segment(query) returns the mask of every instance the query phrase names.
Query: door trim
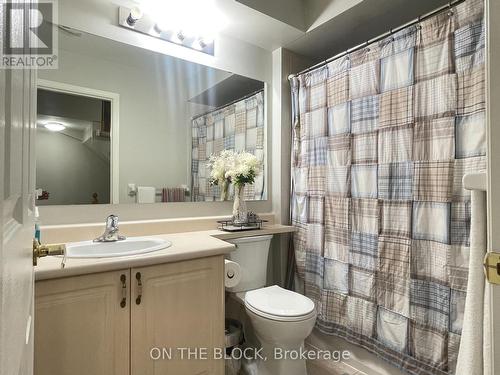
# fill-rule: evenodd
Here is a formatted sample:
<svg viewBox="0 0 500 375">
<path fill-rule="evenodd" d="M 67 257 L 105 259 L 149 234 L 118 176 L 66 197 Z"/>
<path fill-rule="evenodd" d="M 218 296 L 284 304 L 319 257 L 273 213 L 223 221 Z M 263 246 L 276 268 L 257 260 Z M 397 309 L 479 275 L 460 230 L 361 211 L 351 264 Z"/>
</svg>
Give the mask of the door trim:
<svg viewBox="0 0 500 375">
<path fill-rule="evenodd" d="M 487 159 L 487 251 L 492 251 L 500 248 L 500 232 L 496 229 L 500 221 L 500 201 L 499 196 L 495 192 L 500 188 L 500 174 L 497 167 L 499 159 L 498 152 L 500 148 L 500 129 L 497 125 L 500 114 L 500 107 L 495 104 L 500 96 L 500 75 L 496 67 L 500 61 L 500 25 L 497 20 L 500 15 L 500 4 L 493 0 L 485 0 L 485 9 L 486 51 L 485 55 L 486 73 L 486 105 Z M 500 310 L 500 288 L 487 282 L 485 287 L 488 291 L 487 296 L 490 305 L 489 322 L 491 330 L 490 341 L 485 343 L 483 350 L 489 350 L 490 358 L 489 369 L 486 362 L 484 375 L 491 375 L 500 372 L 500 321 L 496 317 L 495 312 Z"/>
</svg>

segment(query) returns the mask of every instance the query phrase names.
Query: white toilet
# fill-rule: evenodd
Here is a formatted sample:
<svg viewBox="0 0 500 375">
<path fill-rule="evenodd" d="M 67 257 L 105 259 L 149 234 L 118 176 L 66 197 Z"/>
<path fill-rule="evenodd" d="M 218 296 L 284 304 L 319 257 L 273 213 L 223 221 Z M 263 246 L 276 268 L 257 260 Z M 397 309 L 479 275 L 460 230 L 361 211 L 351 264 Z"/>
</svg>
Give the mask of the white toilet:
<svg viewBox="0 0 500 375">
<path fill-rule="evenodd" d="M 242 271 L 242 280 L 236 287 L 226 289 L 234 293 L 237 300 L 244 302 L 247 313 L 267 360 L 258 362 L 258 375 L 306 375 L 306 365 L 304 360 L 291 358 L 299 354 L 304 345 L 304 340 L 311 332 L 316 322 L 316 312 L 314 304 L 310 299 L 298 293 L 284 289 L 276 285 L 265 287 L 268 255 L 272 235 L 236 239 L 228 241 L 236 245 L 236 250 L 228 254 L 228 259 L 238 263 Z M 275 354 L 282 356 L 275 360 Z"/>
</svg>

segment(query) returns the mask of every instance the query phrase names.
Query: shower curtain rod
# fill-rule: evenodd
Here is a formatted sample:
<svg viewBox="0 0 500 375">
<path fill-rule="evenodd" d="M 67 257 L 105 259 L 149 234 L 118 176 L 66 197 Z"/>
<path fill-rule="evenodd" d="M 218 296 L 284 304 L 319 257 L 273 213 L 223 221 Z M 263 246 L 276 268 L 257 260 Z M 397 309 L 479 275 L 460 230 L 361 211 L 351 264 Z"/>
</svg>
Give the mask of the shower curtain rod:
<svg viewBox="0 0 500 375">
<path fill-rule="evenodd" d="M 447 9 L 451 9 L 454 5 L 455 6 L 467 0 L 456 0 L 454 1 L 449 1 L 447 5 L 442 6 L 405 24 L 394 29 L 390 29 L 389 31 L 378 36 L 354 47 L 338 54 L 314 65 L 299 72 L 288 76 L 288 80 L 296 77 L 302 74 L 307 73 L 318 68 L 327 64 L 337 59 L 347 55 L 360 49 L 364 48 L 370 44 L 381 40 L 405 28 L 419 23 Z"/>
<path fill-rule="evenodd" d="M 210 113 L 218 111 L 222 109 L 238 102 L 249 98 L 259 93 L 264 91 L 264 88 L 261 88 L 242 97 L 234 100 L 223 105 L 210 110 L 201 114 L 193 116 L 190 121 L 193 121 L 198 118 L 202 117 Z"/>
</svg>

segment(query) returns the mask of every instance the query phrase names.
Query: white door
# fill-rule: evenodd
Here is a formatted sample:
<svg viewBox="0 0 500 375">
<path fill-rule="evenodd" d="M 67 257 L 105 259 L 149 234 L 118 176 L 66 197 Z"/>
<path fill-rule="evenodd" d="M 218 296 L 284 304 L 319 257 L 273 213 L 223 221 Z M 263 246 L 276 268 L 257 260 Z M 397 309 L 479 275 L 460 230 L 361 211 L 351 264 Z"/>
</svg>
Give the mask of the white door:
<svg viewBox="0 0 500 375">
<path fill-rule="evenodd" d="M 487 106 L 488 120 L 487 124 L 488 136 L 488 192 L 487 196 L 488 216 L 488 251 L 500 252 L 500 170 L 499 166 L 500 158 L 500 71 L 500 2 L 496 0 L 486 0 L 487 50 Z M 500 309 L 500 286 L 487 283 L 486 286 L 489 290 L 491 308 L 490 312 L 492 332 L 491 343 L 485 343 L 491 345 L 491 373 L 486 375 L 500 374 L 500 320 L 496 314 Z"/>
<path fill-rule="evenodd" d="M 12 70 L 0 69 L 0 374 L 5 375 L 33 374 L 33 278 L 32 255 L 33 222 L 34 162 L 34 154 L 33 150 L 35 130 L 36 100 L 35 91 L 36 75 L 35 71 L 26 69 Z M 5 40 L 4 14 L 0 12 L 0 37 Z M 15 32 L 23 32 L 23 26 L 14 24 Z"/>
</svg>

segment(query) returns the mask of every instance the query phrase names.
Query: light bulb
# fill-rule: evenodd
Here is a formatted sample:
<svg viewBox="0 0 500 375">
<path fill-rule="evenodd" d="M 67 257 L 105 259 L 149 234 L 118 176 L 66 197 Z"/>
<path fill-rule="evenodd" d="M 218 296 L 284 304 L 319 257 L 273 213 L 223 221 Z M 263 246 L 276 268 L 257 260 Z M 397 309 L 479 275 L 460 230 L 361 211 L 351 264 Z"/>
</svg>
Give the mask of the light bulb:
<svg viewBox="0 0 500 375">
<path fill-rule="evenodd" d="M 203 38 L 198 38 L 198 40 L 194 42 L 194 47 L 197 49 L 203 50 L 206 46 L 206 44 Z"/>
<path fill-rule="evenodd" d="M 158 24 L 154 24 L 154 25 L 151 31 L 150 32 L 151 35 L 159 36 L 162 32 L 162 30 Z"/>
<path fill-rule="evenodd" d="M 143 13 L 141 9 L 137 7 L 133 7 L 130 11 L 129 15 L 126 20 L 127 24 L 132 27 L 133 26 L 134 26 L 137 21 L 142 18 L 143 14 Z"/>
<path fill-rule="evenodd" d="M 193 42 L 193 48 L 200 50 L 202 50 L 206 48 L 208 44 L 214 43 L 212 38 L 200 37 Z"/>
<path fill-rule="evenodd" d="M 182 31 L 180 30 L 176 32 L 175 32 L 173 36 L 173 40 L 177 43 L 182 43 L 186 37 Z"/>
</svg>

